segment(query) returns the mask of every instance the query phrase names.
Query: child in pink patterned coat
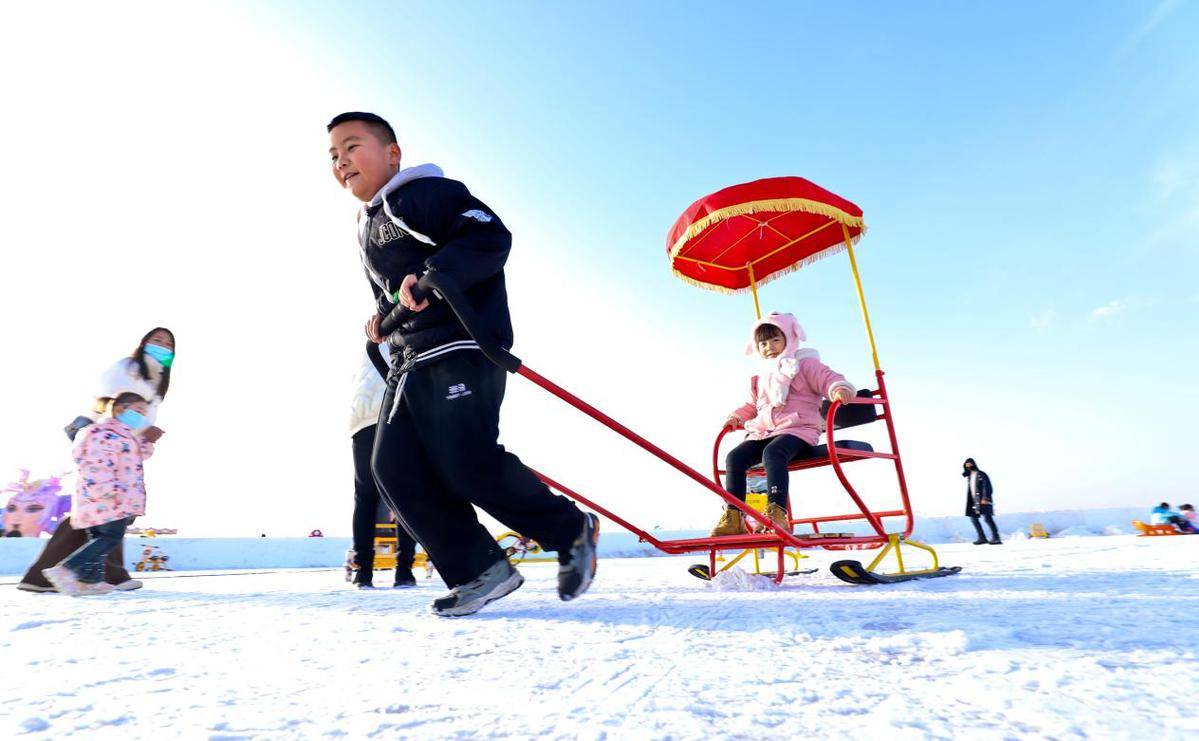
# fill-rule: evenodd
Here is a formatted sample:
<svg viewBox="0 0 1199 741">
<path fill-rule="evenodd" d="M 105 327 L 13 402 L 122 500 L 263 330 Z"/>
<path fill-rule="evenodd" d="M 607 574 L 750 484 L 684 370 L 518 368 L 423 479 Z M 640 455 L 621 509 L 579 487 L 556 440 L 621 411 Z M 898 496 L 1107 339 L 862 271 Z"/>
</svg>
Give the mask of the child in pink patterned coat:
<svg viewBox="0 0 1199 741">
<path fill-rule="evenodd" d="M 138 516 L 144 514 L 146 496 L 144 486 L 143 461 L 153 454 L 153 444 L 134 434 L 147 426 L 148 401 L 135 393 L 122 393 L 113 402 L 110 418 L 84 428 L 76 442 L 74 454 L 79 469 L 77 487 L 72 502 L 71 525 L 77 529 L 87 529 L 88 541 L 71 555 L 56 566 L 42 572 L 60 592 L 75 596 L 108 593 L 115 587 L 103 581 L 104 560 L 108 553 L 121 543 L 128 525 Z"/>
<path fill-rule="evenodd" d="M 735 497 L 745 502 L 747 469 L 761 462 L 767 473 L 768 504 L 764 514 L 783 529 L 790 531 L 787 509 L 789 472 L 788 465 L 796 457 L 805 457 L 818 442 L 824 426 L 820 405 L 823 398 L 845 402 L 854 397 L 855 389 L 844 378 L 821 362 L 816 350 L 799 346 L 806 338 L 803 329 L 792 314 L 772 313 L 754 325 L 747 353 L 759 357 L 759 371 L 751 378 L 749 400 L 729 416 L 725 425 L 733 429 L 744 428 L 747 432 L 745 441 L 730 451 L 726 458 L 725 489 Z M 710 535 L 715 536 L 743 534 L 745 530 L 742 512 L 729 506 Z"/>
</svg>

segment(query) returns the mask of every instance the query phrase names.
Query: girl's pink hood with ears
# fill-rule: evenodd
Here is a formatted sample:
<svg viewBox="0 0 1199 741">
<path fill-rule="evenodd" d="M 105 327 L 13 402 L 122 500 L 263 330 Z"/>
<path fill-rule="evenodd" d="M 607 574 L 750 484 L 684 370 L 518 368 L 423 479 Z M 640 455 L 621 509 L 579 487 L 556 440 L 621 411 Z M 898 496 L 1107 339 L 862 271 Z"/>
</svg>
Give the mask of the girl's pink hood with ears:
<svg viewBox="0 0 1199 741">
<path fill-rule="evenodd" d="M 806 341 L 806 334 L 794 316 L 786 313 L 771 313 L 753 325 L 746 353 L 758 358 L 758 371 L 751 380 L 750 396 L 745 403 L 730 414 L 744 424 L 748 439 L 760 440 L 784 434 L 796 436 L 811 445 L 816 445 L 824 425 L 824 419 L 820 413 L 821 398 L 830 398 L 838 388 L 845 387 L 851 395 L 856 392 L 845 378 L 822 363 L 817 352 L 810 348 L 800 348 L 800 343 Z M 760 358 L 752 333 L 762 324 L 770 324 L 782 330 L 787 346 L 780 355 L 770 359 Z"/>
<path fill-rule="evenodd" d="M 772 312 L 765 317 L 756 322 L 751 329 L 749 340 L 746 350 L 746 355 L 758 356 L 757 343 L 753 337 L 759 327 L 766 324 L 772 325 L 780 329 L 785 337 L 786 346 L 781 355 L 793 355 L 799 348 L 800 343 L 806 341 L 806 333 L 794 315 L 787 313 Z"/>
</svg>

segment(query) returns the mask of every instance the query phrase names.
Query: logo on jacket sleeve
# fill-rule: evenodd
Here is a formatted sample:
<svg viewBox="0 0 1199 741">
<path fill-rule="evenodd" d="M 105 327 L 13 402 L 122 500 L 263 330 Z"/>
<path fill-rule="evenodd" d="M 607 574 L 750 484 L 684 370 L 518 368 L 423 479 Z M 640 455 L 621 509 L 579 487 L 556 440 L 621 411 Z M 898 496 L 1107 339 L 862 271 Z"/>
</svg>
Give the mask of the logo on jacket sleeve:
<svg viewBox="0 0 1199 741">
<path fill-rule="evenodd" d="M 471 395 L 473 392 L 467 388 L 466 384 L 455 384 L 448 387 L 448 395 L 444 398 L 451 400 Z"/>
<path fill-rule="evenodd" d="M 463 213 L 462 216 L 468 218 L 473 219 L 482 223 L 488 223 L 493 220 L 493 216 L 481 210 L 474 209 Z"/>
</svg>

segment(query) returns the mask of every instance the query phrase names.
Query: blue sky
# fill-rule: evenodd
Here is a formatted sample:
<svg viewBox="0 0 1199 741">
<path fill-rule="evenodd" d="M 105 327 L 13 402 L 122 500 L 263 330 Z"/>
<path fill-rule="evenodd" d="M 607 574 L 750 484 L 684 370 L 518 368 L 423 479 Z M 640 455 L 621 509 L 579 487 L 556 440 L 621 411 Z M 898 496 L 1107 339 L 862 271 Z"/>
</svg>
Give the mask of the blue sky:
<svg viewBox="0 0 1199 741">
<path fill-rule="evenodd" d="M 70 195 L 71 226 L 47 251 L 8 251 L 0 275 L 0 310 L 36 318 L 5 326 L 5 344 L 40 358 L 62 346 L 45 329 L 78 322 L 77 307 L 29 276 L 49 275 L 78 292 L 117 266 L 135 306 L 72 338 L 72 362 L 20 363 L 4 370 L 10 387 L 30 390 L 12 411 L 24 424 L 0 431 L 0 467 L 70 465 L 58 428 L 85 404 L 91 379 L 149 326 L 168 322 L 180 336 L 178 378 L 161 420 L 171 424 L 155 469 L 164 525 L 225 532 L 235 509 L 238 529 L 348 532 L 349 462 L 344 416 L 369 297 L 353 250 L 353 204 L 326 171 L 324 121 L 341 109 L 372 109 L 392 119 L 409 164 L 435 160 L 497 210 L 517 236 L 510 269 L 518 355 L 702 467 L 716 427 L 741 395 L 747 371 L 739 354 L 752 313 L 750 299 L 700 291 L 671 277 L 665 258 L 665 232 L 692 200 L 729 184 L 775 175 L 801 175 L 859 204 L 870 228 L 858 253 L 918 509 L 929 515 L 960 512 L 960 459 L 972 454 L 992 473 L 1005 511 L 1199 500 L 1178 459 L 1190 459 L 1198 403 L 1192 385 L 1199 310 L 1199 3 L 1154 3 L 857 4 L 775 3 L 275 3 L 72 9 L 79 23 L 64 28 L 47 8 L 6 9 L 0 63 L 23 72 L 6 80 L 6 99 L 41 116 L 0 122 L 9 142 L 48 137 L 57 144 L 13 148 L 2 197 L 16 216 L 0 226 L 6 244 L 39 244 L 65 182 L 86 175 L 86 197 Z M 716 512 L 675 493 L 652 505 L 622 490 L 639 465 L 609 462 L 606 449 L 514 381 L 505 413 L 505 437 L 529 462 L 666 524 L 704 525 Z M 797 313 L 826 362 L 866 386 L 871 370 L 846 261 L 837 256 L 765 287 L 764 307 Z M 205 444 L 233 421 L 244 450 L 221 471 L 197 465 Z M 217 414 L 211 401 L 232 395 L 244 405 L 235 416 Z M 306 421 L 303 442 L 284 432 Z M 264 492 L 251 508 L 238 493 Z M 297 445 L 311 465 L 294 466 Z"/>
<path fill-rule="evenodd" d="M 801 174 L 859 203 L 874 231 L 861 248 L 884 347 L 893 358 L 912 342 L 923 344 L 911 360 L 939 365 L 964 356 L 965 337 L 987 348 L 969 374 L 981 383 L 1000 380 L 1017 364 L 1034 363 L 1062 384 L 1075 380 L 1080 351 L 1107 365 L 1135 355 L 1142 378 L 1151 352 L 1187 359 L 1169 348 L 1196 314 L 1195 172 L 1199 165 L 1199 57 L 1193 49 L 1199 11 L 1192 3 L 1106 3 L 1103 14 L 1079 4 L 913 5 L 690 4 L 685 13 L 672 4 L 608 3 L 583 8 L 546 4 L 426 4 L 400 9 L 389 3 L 295 21 L 313 37 L 313 49 L 362 63 L 361 81 L 398 117 L 398 129 L 438 127 L 489 168 L 502 169 L 574 236 L 568 248 L 615 283 L 638 286 L 636 300 L 668 314 L 728 305 L 670 282 L 659 255 L 665 229 L 693 198 L 725 185 L 774 174 Z M 836 300 L 844 287 L 824 276 L 781 283 L 777 290 Z M 1183 379 L 1185 362 L 1148 370 L 1163 381 Z M 395 41 L 362 46 L 365 28 Z M 1141 382 L 1127 375 L 1129 398 L 1143 394 Z"/>
<path fill-rule="evenodd" d="M 942 439 L 923 437 L 919 444 L 1020 468 L 1023 454 L 1085 456 L 1088 492 L 1100 501 L 1136 503 L 1143 491 L 1168 496 L 1175 482 L 1158 457 L 1187 455 L 1195 395 L 1186 392 L 1197 356 L 1199 176 L 1199 8 L 1192 2 L 1081 4 L 687 4 L 608 3 L 584 7 L 553 4 L 377 6 L 347 18 L 317 46 L 349 55 L 362 48 L 354 28 L 394 29 L 396 43 L 375 45 L 364 77 L 399 118 L 398 128 L 435 121 L 488 166 L 510 173 L 517 191 L 571 237 L 559 247 L 652 317 L 698 318 L 718 336 L 738 333 L 748 314 L 747 302 L 702 293 L 671 279 L 661 256 L 664 232 L 691 199 L 726 185 L 768 175 L 801 174 L 859 203 L 872 229 L 860 250 L 884 365 L 909 395 L 899 408 L 913 415 L 930 406 Z M 777 282 L 765 292 L 770 306 L 796 311 L 832 357 L 863 372 L 862 342 L 843 259 Z M 950 445 L 964 436 L 982 450 Z M 1063 483 L 1069 502 L 1087 501 Z"/>
</svg>

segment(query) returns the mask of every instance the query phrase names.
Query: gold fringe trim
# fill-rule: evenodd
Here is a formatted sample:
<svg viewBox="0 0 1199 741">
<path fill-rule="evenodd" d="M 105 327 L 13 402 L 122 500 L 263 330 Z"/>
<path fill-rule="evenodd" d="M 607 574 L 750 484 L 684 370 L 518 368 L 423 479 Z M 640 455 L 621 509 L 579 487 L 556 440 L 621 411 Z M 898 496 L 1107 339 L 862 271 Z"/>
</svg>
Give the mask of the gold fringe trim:
<svg viewBox="0 0 1199 741">
<path fill-rule="evenodd" d="M 756 281 L 756 287 L 761 287 L 775 280 L 832 255 L 847 251 L 847 244 L 843 241 L 837 244 L 809 256 L 787 267 L 779 269 Z M 681 280 L 691 285 L 716 292 L 732 295 L 750 293 L 753 289 L 749 286 L 735 289 L 705 282 L 680 272 L 674 265 L 672 260 L 672 273 Z M 721 269 L 729 271 L 746 271 L 746 266 L 716 267 L 712 269 Z M 856 246 L 866 232 L 864 224 L 860 233 L 852 238 L 851 242 Z"/>
<path fill-rule="evenodd" d="M 840 209 L 823 202 L 799 198 L 783 198 L 752 201 L 723 208 L 713 212 L 692 224 L 676 241 L 672 246 L 669 254 L 672 259 L 679 253 L 687 241 L 693 238 L 715 223 L 739 215 L 746 215 L 764 211 L 769 212 L 801 211 L 826 216 L 850 227 L 860 228 L 864 233 L 865 225 L 862 217 L 854 216 Z"/>
</svg>

